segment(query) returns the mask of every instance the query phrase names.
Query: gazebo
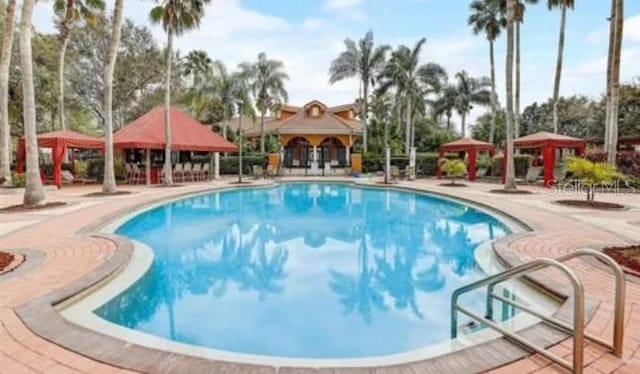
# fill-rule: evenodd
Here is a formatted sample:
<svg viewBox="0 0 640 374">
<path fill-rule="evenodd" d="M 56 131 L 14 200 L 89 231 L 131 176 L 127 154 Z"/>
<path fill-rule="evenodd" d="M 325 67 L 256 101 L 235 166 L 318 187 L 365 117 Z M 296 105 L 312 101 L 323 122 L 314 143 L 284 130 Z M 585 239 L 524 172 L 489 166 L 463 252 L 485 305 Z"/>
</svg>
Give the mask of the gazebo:
<svg viewBox="0 0 640 374">
<path fill-rule="evenodd" d="M 121 149 L 146 149 L 146 174 L 147 184 L 151 179 L 151 150 L 164 150 L 166 145 L 165 128 L 165 107 L 159 106 L 129 124 L 114 134 L 114 148 Z M 170 107 L 171 127 L 171 151 L 214 152 L 238 152 L 238 147 L 210 130 L 210 129 L 176 107 Z"/>
<path fill-rule="evenodd" d="M 52 149 L 53 169 L 53 177 L 54 183 L 57 187 L 61 187 L 62 181 L 62 167 L 67 149 L 91 149 L 104 150 L 104 142 L 102 139 L 83 134 L 70 130 L 65 130 L 39 134 L 37 137 L 37 143 L 39 147 Z M 24 172 L 26 156 L 26 146 L 24 136 L 19 140 L 18 149 L 18 158 L 16 168 L 17 172 Z"/>
<path fill-rule="evenodd" d="M 544 184 L 547 188 L 553 185 L 554 177 L 554 172 L 556 161 L 556 150 L 569 149 L 573 149 L 578 156 L 584 157 L 587 142 L 582 139 L 553 133 L 547 132 L 539 132 L 514 139 L 514 149 L 540 149 L 542 154 L 544 167 Z M 506 169 L 506 151 L 504 166 Z M 503 171 L 503 179 L 505 174 Z"/>
<path fill-rule="evenodd" d="M 495 146 L 490 143 L 477 140 L 470 138 L 465 138 L 441 145 L 439 149 L 439 158 L 444 157 L 445 153 L 456 152 L 464 152 L 468 155 L 469 161 L 469 174 L 468 179 L 473 182 L 476 178 L 476 163 L 478 152 L 488 152 L 490 157 L 494 155 L 495 151 Z M 438 161 L 437 168 L 437 175 L 439 179 L 443 176 Z"/>
</svg>

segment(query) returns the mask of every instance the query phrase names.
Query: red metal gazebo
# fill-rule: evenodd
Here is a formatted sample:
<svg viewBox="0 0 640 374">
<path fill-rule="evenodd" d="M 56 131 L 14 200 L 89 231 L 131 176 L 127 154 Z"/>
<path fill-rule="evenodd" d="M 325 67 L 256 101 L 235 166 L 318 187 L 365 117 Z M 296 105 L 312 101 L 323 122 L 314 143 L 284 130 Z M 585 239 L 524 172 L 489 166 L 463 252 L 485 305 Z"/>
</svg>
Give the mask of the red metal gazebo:
<svg viewBox="0 0 640 374">
<path fill-rule="evenodd" d="M 490 143 L 477 140 L 470 138 L 465 138 L 441 145 L 439 149 L 439 158 L 444 157 L 445 153 L 454 152 L 464 152 L 468 155 L 469 161 L 469 174 L 468 179 L 473 182 L 476 178 L 476 163 L 478 152 L 488 152 L 490 157 L 494 155 L 495 151 L 495 146 Z M 443 176 L 438 162 L 437 169 L 437 175 L 439 179 Z"/>
<path fill-rule="evenodd" d="M 573 149 L 577 156 L 584 157 L 587 142 L 582 139 L 553 133 L 547 132 L 539 132 L 514 139 L 514 149 L 541 149 L 543 158 L 544 168 L 544 185 L 548 187 L 553 186 L 554 176 L 554 172 L 556 161 L 556 150 L 560 149 Z M 506 151 L 504 166 L 506 169 Z M 503 171 L 503 180 L 506 173 Z"/>
<path fill-rule="evenodd" d="M 53 174 L 54 184 L 59 187 L 62 185 L 62 166 L 67 149 L 93 149 L 104 150 L 104 142 L 102 139 L 83 134 L 70 130 L 65 130 L 39 134 L 37 137 L 39 147 L 52 149 L 53 169 Z M 23 136 L 19 141 L 18 148 L 18 158 L 16 168 L 17 172 L 21 173 L 25 170 L 26 150 L 25 140 Z"/>
</svg>

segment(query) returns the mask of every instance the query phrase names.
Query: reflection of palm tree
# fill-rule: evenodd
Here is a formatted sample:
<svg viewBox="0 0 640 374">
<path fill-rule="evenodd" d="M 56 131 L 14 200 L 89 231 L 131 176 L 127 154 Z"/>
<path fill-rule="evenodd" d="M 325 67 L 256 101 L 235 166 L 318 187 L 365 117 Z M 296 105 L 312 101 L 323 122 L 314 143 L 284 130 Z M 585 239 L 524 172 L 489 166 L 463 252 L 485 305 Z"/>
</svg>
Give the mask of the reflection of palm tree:
<svg viewBox="0 0 640 374">
<path fill-rule="evenodd" d="M 476 266 L 474 251 L 470 249 L 470 244 L 469 233 L 465 227 L 461 226 L 457 231 L 453 232 L 450 224 L 447 220 L 443 229 L 436 224 L 433 224 L 431 229 L 433 241 L 442 249 L 443 258 L 452 263 L 454 273 L 461 276 L 465 274 L 469 270 L 474 269 Z"/>
<path fill-rule="evenodd" d="M 374 269 L 368 267 L 368 250 L 366 240 L 363 236 L 359 250 L 359 273 L 357 277 L 346 274 L 330 269 L 331 279 L 329 286 L 333 292 L 339 296 L 339 300 L 345 309 L 345 314 L 349 314 L 356 310 L 361 315 L 365 322 L 370 323 L 372 319 L 372 312 L 374 308 L 382 311 L 387 310 L 381 290 L 375 280 Z"/>
<path fill-rule="evenodd" d="M 264 301 L 269 293 L 280 293 L 283 288 L 282 282 L 286 277 L 286 273 L 283 268 L 288 258 L 288 251 L 282 247 L 276 249 L 272 256 L 267 256 L 266 249 L 263 241 L 259 247 L 257 260 L 252 262 L 250 266 L 251 278 L 251 287 L 258 292 L 260 301 Z"/>
</svg>

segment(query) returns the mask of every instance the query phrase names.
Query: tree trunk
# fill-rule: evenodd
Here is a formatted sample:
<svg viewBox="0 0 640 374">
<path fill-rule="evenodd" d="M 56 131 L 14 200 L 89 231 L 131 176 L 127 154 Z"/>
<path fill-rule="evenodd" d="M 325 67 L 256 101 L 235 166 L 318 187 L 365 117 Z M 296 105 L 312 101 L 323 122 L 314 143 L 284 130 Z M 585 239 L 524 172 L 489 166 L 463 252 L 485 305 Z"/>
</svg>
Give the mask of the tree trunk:
<svg viewBox="0 0 640 374">
<path fill-rule="evenodd" d="M 405 135 L 405 151 L 408 156 L 410 152 L 410 148 L 411 124 L 411 101 L 408 97 L 407 99 L 406 114 Z"/>
<path fill-rule="evenodd" d="M 223 138 L 226 140 L 228 140 L 227 136 L 228 120 L 225 119 L 224 123 L 223 124 L 223 128 L 222 130 L 223 134 Z"/>
<path fill-rule="evenodd" d="M 615 40 L 613 54 L 611 77 L 611 100 L 609 120 L 609 150 L 607 156 L 607 161 L 614 165 L 616 164 L 618 135 L 618 119 L 620 95 L 620 79 L 621 51 L 623 34 L 624 12 L 623 0 L 615 0 Z"/>
<path fill-rule="evenodd" d="M 36 128 L 36 114 L 32 59 L 32 49 L 31 45 L 32 31 L 32 19 L 34 4 L 35 0 L 24 0 L 19 28 L 19 40 L 22 77 L 23 101 L 24 132 L 26 147 L 26 186 L 23 201 L 24 205 L 29 206 L 33 206 L 44 205 L 46 201 L 41 179 L 39 165 L 39 159 Z"/>
<path fill-rule="evenodd" d="M 105 125 L 104 129 L 105 135 L 105 160 L 103 184 L 102 191 L 105 193 L 115 193 L 117 189 L 114 166 L 113 131 L 113 109 L 112 105 L 113 91 L 113 78 L 120 40 L 123 15 L 123 4 L 124 0 L 115 0 L 111 39 L 108 52 L 107 63 L 105 66 L 104 77 L 105 84 L 104 103 Z"/>
<path fill-rule="evenodd" d="M 505 156 L 506 160 L 505 190 L 513 190 L 517 189 L 515 178 L 514 147 L 513 141 L 514 137 L 513 99 L 513 91 L 514 39 L 514 24 L 516 0 L 507 0 L 507 41 L 506 66 L 506 152 Z"/>
<path fill-rule="evenodd" d="M 264 123 L 265 115 L 265 110 L 264 107 L 261 111 L 261 120 L 260 118 L 261 124 L 261 131 L 260 148 L 261 154 L 265 155 L 265 121 Z"/>
<path fill-rule="evenodd" d="M 363 150 L 365 154 L 368 149 L 368 96 L 369 84 L 368 79 L 363 80 L 363 125 L 364 125 L 363 130 Z"/>
<path fill-rule="evenodd" d="M 239 155 L 238 162 L 239 160 L 238 179 L 238 183 L 242 184 L 243 164 L 243 151 L 244 146 L 243 131 L 242 127 L 243 111 L 239 111 L 239 124 L 238 128 L 239 134 Z"/>
<path fill-rule="evenodd" d="M 447 131 L 450 135 L 451 133 L 451 116 L 448 112 L 446 116 L 447 118 Z"/>
<path fill-rule="evenodd" d="M 515 81 L 514 114 L 514 138 L 520 137 L 520 124 L 521 120 L 520 105 L 520 80 L 521 76 L 520 71 L 520 22 L 515 22 L 514 28 L 515 34 Z"/>
<path fill-rule="evenodd" d="M 12 48 L 15 28 L 15 22 L 16 0 L 9 0 L 6 8 L 5 17 L 5 22 L 3 35 L 2 48 L 0 52 L 0 179 L 4 179 L 4 185 L 12 185 L 11 164 L 11 139 L 9 118 L 8 103 L 9 94 L 8 90 Z"/>
<path fill-rule="evenodd" d="M 165 154 L 164 167 L 165 175 L 164 184 L 168 186 L 173 185 L 171 154 L 171 145 L 172 137 L 170 112 L 171 110 L 171 91 L 172 69 L 173 32 L 173 31 L 170 27 L 167 33 L 166 61 L 165 102 Z"/>
<path fill-rule="evenodd" d="M 561 6 L 561 20 L 559 37 L 558 46 L 558 51 L 557 60 L 554 83 L 553 98 L 553 127 L 554 133 L 559 133 L 559 124 L 558 103 L 562 70 L 563 54 L 565 38 L 566 18 L 567 6 Z"/>
<path fill-rule="evenodd" d="M 461 134 L 463 138 L 466 138 L 466 113 L 462 112 L 464 113 L 461 113 Z"/>
<path fill-rule="evenodd" d="M 489 143 L 494 143 L 496 127 L 497 123 L 497 104 L 496 85 L 495 72 L 494 49 L 494 40 L 489 41 L 490 46 L 490 50 L 491 88 L 491 99 L 492 121 L 490 127 L 489 139 Z"/>
<path fill-rule="evenodd" d="M 610 22 L 609 33 L 609 43 L 607 63 L 606 82 L 606 99 L 605 122 L 604 126 L 605 130 L 603 145 L 605 153 L 609 154 L 610 146 L 610 129 L 611 99 L 611 79 L 613 58 L 615 39 L 615 14 L 616 0 L 611 0 L 611 9 L 609 21 Z"/>
<path fill-rule="evenodd" d="M 61 36 L 61 42 L 58 65 L 58 81 L 59 85 L 58 102 L 58 108 L 59 122 L 60 130 L 66 130 L 65 107 L 64 93 L 65 91 L 65 79 L 64 74 L 66 53 L 69 41 L 69 32 L 63 30 Z M 63 25 L 63 29 L 67 27 Z"/>
</svg>

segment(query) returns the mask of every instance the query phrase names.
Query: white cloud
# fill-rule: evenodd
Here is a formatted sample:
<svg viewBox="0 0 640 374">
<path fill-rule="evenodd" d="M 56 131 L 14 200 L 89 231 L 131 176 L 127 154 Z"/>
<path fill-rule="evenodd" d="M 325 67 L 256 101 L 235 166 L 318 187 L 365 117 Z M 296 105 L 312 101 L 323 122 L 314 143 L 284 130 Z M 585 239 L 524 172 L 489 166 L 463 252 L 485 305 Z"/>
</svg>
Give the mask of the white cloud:
<svg viewBox="0 0 640 374">
<path fill-rule="evenodd" d="M 320 29 L 325 26 L 326 22 L 323 19 L 319 18 L 308 18 L 303 21 L 302 26 L 305 30 L 316 30 Z"/>
<path fill-rule="evenodd" d="M 625 20 L 623 33 L 624 33 L 625 40 L 632 42 L 640 42 L 640 14 L 635 16 L 634 16 Z"/>
<path fill-rule="evenodd" d="M 327 0 L 324 5 L 324 9 L 328 11 L 340 10 L 356 8 L 361 6 L 363 1 L 361 0 Z"/>
</svg>

